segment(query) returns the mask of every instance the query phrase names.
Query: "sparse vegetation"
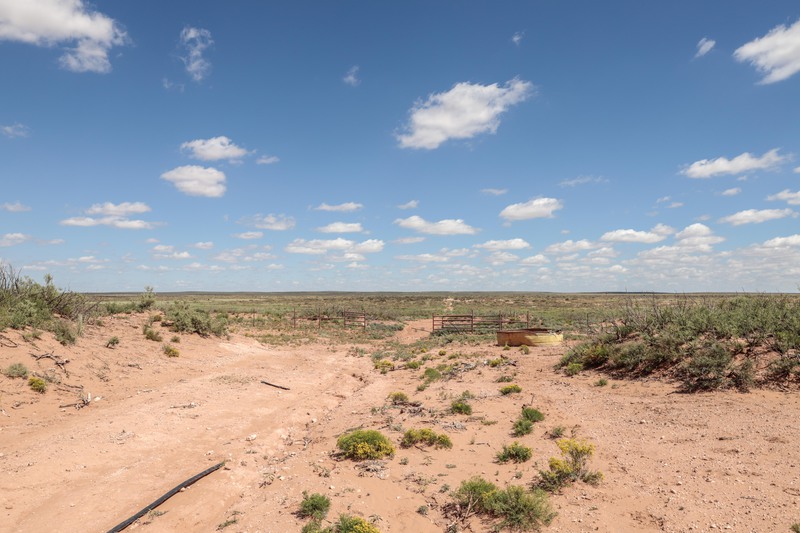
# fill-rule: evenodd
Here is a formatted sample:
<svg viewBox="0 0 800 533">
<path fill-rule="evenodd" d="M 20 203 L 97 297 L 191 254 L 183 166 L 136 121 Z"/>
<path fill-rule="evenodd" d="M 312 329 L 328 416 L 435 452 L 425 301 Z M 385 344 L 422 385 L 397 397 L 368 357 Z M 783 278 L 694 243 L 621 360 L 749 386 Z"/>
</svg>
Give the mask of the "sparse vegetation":
<svg viewBox="0 0 800 533">
<path fill-rule="evenodd" d="M 528 420 L 534 423 L 539 422 L 544 420 L 544 414 L 537 409 L 529 407 L 522 407 L 521 418 Z"/>
<path fill-rule="evenodd" d="M 47 383 L 44 379 L 37 377 L 29 377 L 28 383 L 29 387 L 34 391 L 42 394 L 46 392 L 47 388 Z"/>
<path fill-rule="evenodd" d="M 533 422 L 523 418 L 519 418 L 521 419 L 516 420 L 513 426 L 512 431 L 513 436 L 520 437 L 531 433 L 533 429 Z"/>
<path fill-rule="evenodd" d="M 168 344 L 167 344 L 163 346 L 163 350 L 164 354 L 168 357 L 179 357 L 180 354 L 179 350 L 172 346 Z"/>
<path fill-rule="evenodd" d="M 678 379 L 686 393 L 732 387 L 745 392 L 757 384 L 784 383 L 800 380 L 800 300 L 785 296 L 763 295 L 743 295 L 715 299 L 683 298 L 667 303 L 654 297 L 649 305 L 631 301 L 615 320 L 599 334 L 568 352 L 558 364 L 567 374 L 578 365 L 588 368 L 596 368 L 622 376 L 641 376 L 659 372 Z M 760 376 L 756 374 L 757 361 L 765 352 L 779 355 Z"/>
<path fill-rule="evenodd" d="M 109 348 L 113 348 L 120 344 L 120 340 L 118 336 L 111 336 L 106 343 L 106 347 Z"/>
<path fill-rule="evenodd" d="M 27 377 L 29 372 L 27 368 L 24 364 L 20 363 L 15 363 L 10 365 L 5 369 L 4 373 L 7 377 L 12 378 L 23 378 Z"/>
<path fill-rule="evenodd" d="M 388 456 L 392 456 L 396 451 L 390 440 L 376 430 L 356 430 L 340 437 L 337 441 L 337 446 L 347 458 L 359 461 L 369 459 L 381 459 Z"/>
<path fill-rule="evenodd" d="M 568 484 L 575 481 L 582 481 L 592 485 L 597 484 L 602 480 L 603 476 L 601 472 L 588 470 L 588 462 L 594 452 L 594 445 L 586 441 L 575 439 L 561 439 L 556 442 L 562 454 L 561 458 L 552 457 L 549 461 L 549 470 L 539 470 L 540 479 L 537 486 L 550 492 L 556 491 Z"/>
<path fill-rule="evenodd" d="M 309 494 L 304 491 L 298 514 L 302 518 L 310 518 L 317 521 L 320 521 L 326 517 L 331 505 L 330 499 L 326 496 L 322 494 L 316 493 Z"/>
<path fill-rule="evenodd" d="M 438 448 L 452 448 L 453 445 L 451 439 L 445 434 L 438 434 L 427 427 L 422 429 L 410 429 L 406 431 L 401 441 L 400 445 L 405 448 L 413 446 L 417 444 L 421 444 Z"/>
<path fill-rule="evenodd" d="M 508 385 L 503 387 L 499 389 L 499 392 L 503 395 L 507 395 L 515 393 L 520 393 L 522 390 L 520 386 L 515 384 L 511 384 L 513 385 Z"/>
<path fill-rule="evenodd" d="M 453 496 L 461 517 L 468 517 L 475 513 L 487 515 L 499 520 L 496 529 L 508 528 L 522 531 L 533 530 L 539 530 L 543 526 L 549 524 L 555 516 L 546 493 L 540 489 L 526 491 L 523 487 L 511 486 L 501 490 L 491 483 L 480 477 L 474 477 L 463 482 Z"/>
<path fill-rule="evenodd" d="M 389 400 L 392 405 L 405 405 L 409 403 L 409 399 L 408 395 L 403 392 L 391 392 L 388 397 Z"/>
<path fill-rule="evenodd" d="M 452 402 L 450 410 L 454 414 L 472 415 L 472 409 L 471 405 L 464 400 L 460 399 Z"/>
<path fill-rule="evenodd" d="M 331 533 L 380 533 L 380 531 L 377 527 L 360 517 L 345 514 L 341 514 L 337 522 L 332 525 Z"/>
<path fill-rule="evenodd" d="M 515 441 L 509 445 L 503 445 L 503 448 L 496 456 L 497 461 L 501 463 L 505 463 L 510 461 L 516 463 L 521 463 L 530 459 L 532 455 L 532 449 L 523 445 L 522 445 Z"/>
</svg>

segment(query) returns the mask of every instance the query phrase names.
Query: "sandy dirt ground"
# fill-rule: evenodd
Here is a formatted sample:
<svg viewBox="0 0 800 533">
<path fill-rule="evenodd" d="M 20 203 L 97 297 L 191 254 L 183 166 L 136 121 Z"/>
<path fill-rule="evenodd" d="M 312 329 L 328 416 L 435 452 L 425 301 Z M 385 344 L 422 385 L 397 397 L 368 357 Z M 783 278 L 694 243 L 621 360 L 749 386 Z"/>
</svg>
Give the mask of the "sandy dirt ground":
<svg viewBox="0 0 800 533">
<path fill-rule="evenodd" d="M 344 513 L 363 516 L 383 531 L 443 532 L 454 521 L 442 511 L 461 481 L 478 474 L 500 486 L 530 484 L 559 450 L 548 434 L 557 425 L 597 446 L 590 466 L 605 475 L 598 487 L 577 483 L 551 496 L 557 516 L 546 530 L 562 532 L 691 531 L 787 532 L 800 518 L 800 399 L 796 393 L 769 391 L 678 394 L 674 384 L 657 381 L 619 381 L 609 378 L 606 386 L 595 385 L 600 375 L 586 372 L 571 378 L 552 370 L 566 346 L 532 348 L 529 354 L 489 344 L 449 346 L 428 365 L 464 362 L 464 371 L 419 391 L 421 371 L 401 368 L 382 374 L 373 368 L 370 345 L 322 342 L 293 346 L 267 346 L 236 332 L 226 339 L 181 335 L 178 357 L 166 357 L 160 343 L 143 339 L 144 314 L 105 318 L 103 326 L 88 326 L 76 346 L 62 347 L 48 334 L 28 343 L 18 331 L 5 331 L 0 339 L 0 369 L 19 362 L 54 381 L 43 395 L 31 391 L 26 380 L 0 376 L 0 532 L 106 532 L 184 480 L 220 462 L 226 465 L 173 497 L 126 530 L 146 532 L 298 532 L 307 521 L 295 515 L 304 491 L 326 494 L 332 503 L 329 521 Z M 348 428 L 379 429 L 398 444 L 405 429 L 427 427 L 451 436 L 453 449 L 402 448 L 382 466 L 336 459 L 336 438 Z M 546 415 L 530 435 L 513 438 L 510 431 L 523 406 L 537 407 Z M 534 449 L 532 460 L 521 464 L 497 464 L 495 454 L 514 440 Z M 409 324 L 395 339 L 406 344 L 428 335 L 429 321 Z M 449 414 L 449 404 L 466 390 L 472 394 L 472 416 Z M 499 394 L 499 376 L 512 375 L 523 392 L 504 396 Z M 460 531 L 490 531 L 493 523 L 476 517 L 457 525 Z M 403 391 L 420 407 L 389 405 L 388 394 Z M 91 393 L 92 401 L 81 408 L 66 406 Z M 491 367 L 487 361 L 505 356 L 507 364 Z M 121 340 L 114 349 L 104 346 L 112 335 Z M 285 390 L 263 384 L 262 380 L 289 388 Z"/>
</svg>

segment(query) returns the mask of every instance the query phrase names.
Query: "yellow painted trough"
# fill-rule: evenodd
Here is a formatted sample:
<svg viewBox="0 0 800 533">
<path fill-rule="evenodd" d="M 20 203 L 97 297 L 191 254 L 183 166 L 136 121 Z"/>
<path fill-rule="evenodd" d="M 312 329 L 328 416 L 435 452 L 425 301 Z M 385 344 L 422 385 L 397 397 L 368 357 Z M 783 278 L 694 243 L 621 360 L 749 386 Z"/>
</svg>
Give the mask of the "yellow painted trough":
<svg viewBox="0 0 800 533">
<path fill-rule="evenodd" d="M 503 346 L 523 346 L 521 345 L 533 346 L 552 345 L 561 343 L 563 340 L 563 334 L 540 328 L 532 328 L 528 329 L 501 331 L 497 331 L 497 344 Z"/>
</svg>

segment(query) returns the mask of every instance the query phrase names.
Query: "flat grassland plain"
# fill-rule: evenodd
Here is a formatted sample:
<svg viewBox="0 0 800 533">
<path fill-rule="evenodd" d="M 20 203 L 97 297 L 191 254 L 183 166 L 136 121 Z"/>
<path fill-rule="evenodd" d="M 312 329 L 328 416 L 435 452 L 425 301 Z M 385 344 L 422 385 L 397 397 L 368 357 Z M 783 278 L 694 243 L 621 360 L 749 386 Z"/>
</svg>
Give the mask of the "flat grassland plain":
<svg viewBox="0 0 800 533">
<path fill-rule="evenodd" d="M 555 531 L 792 531 L 800 521 L 800 407 L 798 384 L 797 296 L 477 293 L 370 294 L 346 293 L 248 294 L 92 294 L 94 314 L 79 320 L 74 344 L 30 327 L 2 330 L 0 343 L 0 530 L 11 532 L 108 531 L 189 477 L 223 461 L 224 466 L 182 491 L 129 526 L 125 531 L 252 532 L 316 531 L 341 526 L 340 514 L 364 519 L 360 531 L 492 531 L 498 528 Z M 501 491 L 519 485 L 526 495 L 541 495 L 542 476 L 570 463 L 560 450 L 571 442 L 591 445 L 578 472 L 546 492 L 550 508 L 535 516 L 519 497 L 504 509 L 466 500 L 462 483 L 478 476 Z M 512 327 L 541 326 L 564 332 L 563 344 L 516 347 L 498 345 L 494 331 L 432 334 L 433 314 L 500 315 L 517 318 Z M 380 431 L 394 446 L 394 455 L 364 462 L 343 457 L 337 439 L 357 429 Z M 316 525 L 300 511 L 305 494 L 329 498 L 330 509 Z M 353 317 L 346 328 L 340 315 L 344 309 L 367 314 L 366 325 Z M 413 442 L 409 434 L 447 436 L 447 440 Z M 706 310 L 722 308 L 731 314 L 725 323 Z M 736 322 L 736 314 L 759 326 L 745 331 Z M 772 318 L 789 326 L 783 331 L 769 331 Z"/>
</svg>

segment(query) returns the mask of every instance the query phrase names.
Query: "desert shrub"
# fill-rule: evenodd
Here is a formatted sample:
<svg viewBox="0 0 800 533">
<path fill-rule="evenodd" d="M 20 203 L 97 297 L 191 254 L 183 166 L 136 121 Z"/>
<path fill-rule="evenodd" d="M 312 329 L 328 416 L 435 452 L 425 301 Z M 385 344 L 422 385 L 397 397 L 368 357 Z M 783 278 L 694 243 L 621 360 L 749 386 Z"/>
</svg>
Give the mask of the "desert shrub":
<svg viewBox="0 0 800 533">
<path fill-rule="evenodd" d="M 498 377 L 496 381 L 496 382 L 501 383 L 509 383 L 513 381 L 513 376 L 503 375 L 499 377 Z"/>
<path fill-rule="evenodd" d="M 726 385 L 729 367 L 732 361 L 732 355 L 722 344 L 716 342 L 708 344 L 704 343 L 692 349 L 693 356 L 686 361 L 680 373 L 683 379 L 683 385 L 687 391 L 710 390 L 716 389 Z"/>
<path fill-rule="evenodd" d="M 409 403 L 409 398 L 407 394 L 403 392 L 391 392 L 388 397 L 389 401 L 394 405 L 405 405 Z"/>
<path fill-rule="evenodd" d="M 728 377 L 732 385 L 741 392 L 747 392 L 755 385 L 755 372 L 753 360 L 748 359 L 744 359 L 739 364 L 732 367 L 729 372 Z"/>
<path fill-rule="evenodd" d="M 181 340 L 180 336 L 176 335 L 173 335 L 170 340 L 171 343 L 180 343 L 181 341 Z"/>
<path fill-rule="evenodd" d="M 168 357 L 179 357 L 180 353 L 179 350 L 174 347 L 170 345 L 167 344 L 163 346 L 163 350 L 164 354 Z"/>
<path fill-rule="evenodd" d="M 527 355 L 530 353 L 530 349 L 528 345 L 523 345 L 525 344 L 521 345 L 520 350 L 523 355 Z"/>
<path fill-rule="evenodd" d="M 303 518 L 311 518 L 318 521 L 324 519 L 328 512 L 331 504 L 330 500 L 327 496 L 317 493 L 309 494 L 304 491 L 303 494 L 303 499 L 300 504 L 298 515 Z"/>
<path fill-rule="evenodd" d="M 77 340 L 77 333 L 70 323 L 69 321 L 56 319 L 52 323 L 51 330 L 52 330 L 57 341 L 65 346 L 74 345 Z"/>
<path fill-rule="evenodd" d="M 347 434 L 340 436 L 337 442 L 337 447 L 344 453 L 345 457 L 355 460 L 380 459 L 394 454 L 395 449 L 390 440 L 376 430 L 356 430 Z"/>
<path fill-rule="evenodd" d="M 162 342 L 163 338 L 160 332 L 146 325 L 143 328 L 143 332 L 146 339 L 151 341 L 158 342 Z"/>
<path fill-rule="evenodd" d="M 602 379 L 598 379 L 593 385 L 597 387 L 603 387 L 607 385 L 608 384 L 608 380 L 604 378 L 600 378 Z"/>
<path fill-rule="evenodd" d="M 767 370 L 769 378 L 775 381 L 785 381 L 789 380 L 800 364 L 800 359 L 796 356 L 782 356 L 770 363 Z"/>
<path fill-rule="evenodd" d="M 546 492 L 540 489 L 535 489 L 530 492 L 519 486 L 510 486 L 505 489 L 492 492 L 487 495 L 484 504 L 487 512 L 500 520 L 497 529 L 507 528 L 520 531 L 535 530 L 540 530 L 542 526 L 549 525 L 556 515 L 551 506 Z"/>
<path fill-rule="evenodd" d="M 405 448 L 413 446 L 417 444 L 423 444 L 428 446 L 432 446 L 436 448 L 452 448 L 452 440 L 445 434 L 438 434 L 427 427 L 422 429 L 410 429 L 406 431 L 401 441 L 400 445 Z"/>
<path fill-rule="evenodd" d="M 136 309 L 141 312 L 151 309 L 155 305 L 156 301 L 156 296 L 153 287 L 149 286 L 146 286 L 143 293 L 141 294 L 137 303 L 136 304 Z"/>
<path fill-rule="evenodd" d="M 548 525 L 555 516 L 546 493 L 540 489 L 535 489 L 530 492 L 519 486 L 510 486 L 505 489 L 500 490 L 493 484 L 480 477 L 474 477 L 463 482 L 453 494 L 454 501 L 462 516 L 466 517 L 476 513 L 490 516 L 500 520 L 493 530 L 508 528 L 515 530 L 538 530 L 544 525 Z"/>
<path fill-rule="evenodd" d="M 509 445 L 504 445 L 501 451 L 497 453 L 496 458 L 498 462 L 503 463 L 511 461 L 515 463 L 521 463 L 530 459 L 532 455 L 532 449 L 523 445 L 522 445 L 515 441 Z"/>
<path fill-rule="evenodd" d="M 521 418 L 528 420 L 532 422 L 539 422 L 544 420 L 544 414 L 537 409 L 529 407 L 522 407 Z"/>
<path fill-rule="evenodd" d="M 463 400 L 456 400 L 451 403 L 451 407 L 450 409 L 452 413 L 457 414 L 472 415 L 472 408 L 470 404 Z"/>
<path fill-rule="evenodd" d="M 531 433 L 533 429 L 533 422 L 530 420 L 524 418 L 520 418 L 514 422 L 512 429 L 512 434 L 516 437 L 520 437 Z"/>
<path fill-rule="evenodd" d="M 106 346 L 108 348 L 112 348 L 118 345 L 119 345 L 120 341 L 119 337 L 115 336 L 113 336 L 107 341 Z"/>
<path fill-rule="evenodd" d="M 569 483 L 580 480 L 589 484 L 598 484 L 603 477 L 601 472 L 588 470 L 588 462 L 594 452 L 594 445 L 582 440 L 564 438 L 556 441 L 563 457 L 559 458 L 552 457 L 549 461 L 549 470 L 540 470 L 538 486 L 543 489 L 552 492 L 558 490 Z"/>
<path fill-rule="evenodd" d="M 213 317 L 207 312 L 203 310 L 191 307 L 186 303 L 176 303 L 166 311 L 166 318 L 171 324 L 171 331 L 179 333 L 195 333 L 201 336 L 206 337 L 213 335 L 222 337 L 227 335 L 227 319 L 221 316 Z"/>
<path fill-rule="evenodd" d="M 406 362 L 405 367 L 412 370 L 420 368 L 423 364 L 419 361 L 415 360 L 411 360 L 411 361 Z"/>
<path fill-rule="evenodd" d="M 497 359 L 492 359 L 488 361 L 489 366 L 493 368 L 497 367 L 503 364 L 504 363 L 504 359 L 500 358 L 495 358 Z"/>
<path fill-rule="evenodd" d="M 83 295 L 69 291 L 64 291 L 56 287 L 50 274 L 44 277 L 44 286 L 27 277 L 22 277 L 9 265 L 0 262 L 0 330 L 9 327 L 20 329 L 27 327 L 40 328 L 51 331 L 62 321 L 73 321 L 90 312 L 91 308 Z"/>
<path fill-rule="evenodd" d="M 362 518 L 355 516 L 345 514 L 341 514 L 337 522 L 332 525 L 332 533 L 380 533 L 379 529 Z"/>
<path fill-rule="evenodd" d="M 30 377 L 28 381 L 29 387 L 34 391 L 40 393 L 44 393 L 47 388 L 47 384 L 45 380 L 41 378 L 37 377 Z"/>
<path fill-rule="evenodd" d="M 467 514 L 473 511 L 478 512 L 486 512 L 487 510 L 485 503 L 487 496 L 497 490 L 496 486 L 490 482 L 478 476 L 476 476 L 462 482 L 459 488 L 454 492 L 453 496 L 457 505 Z"/>
<path fill-rule="evenodd" d="M 566 428 L 563 426 L 556 426 L 548 432 L 548 437 L 552 439 L 559 439 L 563 437 L 566 432 Z"/>
<path fill-rule="evenodd" d="M 508 395 L 514 393 L 518 393 L 522 391 L 521 386 L 514 384 L 511 385 L 508 385 L 503 387 L 499 389 L 499 392 L 503 395 Z"/>
<path fill-rule="evenodd" d="M 564 369 L 564 373 L 568 376 L 575 376 L 583 370 L 583 364 L 575 362 L 568 364 Z"/>
<path fill-rule="evenodd" d="M 374 363 L 374 369 L 379 370 L 382 374 L 386 374 L 389 371 L 394 370 L 395 366 L 393 362 L 386 359 L 382 359 Z"/>
<path fill-rule="evenodd" d="M 12 378 L 24 378 L 28 376 L 28 370 L 23 363 L 15 363 L 10 365 L 5 369 L 4 373 L 7 377 Z"/>
<path fill-rule="evenodd" d="M 422 378 L 428 383 L 441 379 L 442 375 L 440 371 L 434 368 L 426 368 L 423 374 Z"/>
</svg>

